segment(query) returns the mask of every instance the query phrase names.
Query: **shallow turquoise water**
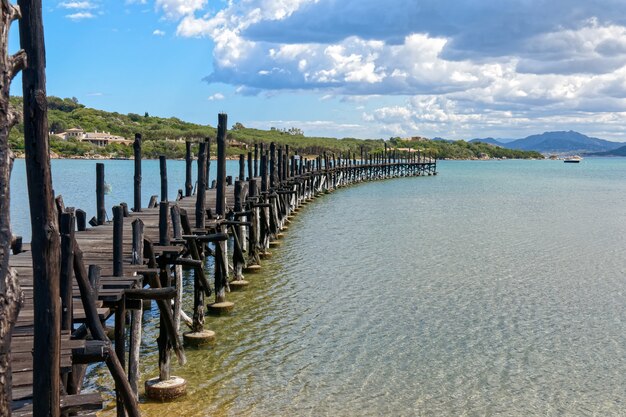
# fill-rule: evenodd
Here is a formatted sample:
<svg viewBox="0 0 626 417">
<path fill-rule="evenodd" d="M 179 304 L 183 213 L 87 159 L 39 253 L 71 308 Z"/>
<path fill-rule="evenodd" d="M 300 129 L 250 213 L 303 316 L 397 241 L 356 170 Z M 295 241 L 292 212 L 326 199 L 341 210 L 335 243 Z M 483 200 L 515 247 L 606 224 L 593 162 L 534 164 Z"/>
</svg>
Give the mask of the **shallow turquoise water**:
<svg viewBox="0 0 626 417">
<path fill-rule="evenodd" d="M 408 178 L 356 185 L 319 198 L 300 212 L 261 274 L 248 276 L 253 283 L 247 292 L 228 295 L 237 304 L 233 316 L 207 319 L 207 327 L 218 332 L 218 342 L 210 348 L 187 352 L 190 364 L 174 371 L 189 380 L 189 396 L 169 404 L 143 403 L 146 415 L 266 415 L 341 416 L 418 415 L 431 416 L 625 415 L 626 390 L 626 159 L 587 159 L 575 166 L 556 161 L 441 161 L 437 177 Z M 157 320 L 147 312 L 143 371 L 146 377 L 157 375 L 153 333 Z"/>
</svg>

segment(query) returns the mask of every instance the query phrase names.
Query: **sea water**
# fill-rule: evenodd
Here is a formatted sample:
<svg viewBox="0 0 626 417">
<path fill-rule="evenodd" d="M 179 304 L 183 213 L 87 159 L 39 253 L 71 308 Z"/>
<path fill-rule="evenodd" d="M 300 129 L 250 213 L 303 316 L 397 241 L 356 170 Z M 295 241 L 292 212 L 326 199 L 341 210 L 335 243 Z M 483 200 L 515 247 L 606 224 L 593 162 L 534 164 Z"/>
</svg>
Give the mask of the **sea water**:
<svg viewBox="0 0 626 417">
<path fill-rule="evenodd" d="M 302 209 L 260 273 L 246 276 L 252 283 L 245 292 L 227 294 L 236 305 L 232 316 L 206 319 L 206 327 L 217 332 L 216 344 L 199 350 L 187 350 L 188 364 L 172 371 L 188 380 L 188 396 L 168 404 L 141 401 L 144 415 L 217 416 L 383 416 L 478 416 L 581 415 L 620 416 L 626 412 L 626 159 L 586 159 L 578 165 L 554 161 L 440 161 L 437 176 L 386 180 L 352 186 L 321 197 Z M 156 309 L 146 312 L 142 364 L 143 378 L 157 376 L 156 338 L 158 315 Z M 132 162 L 124 167 L 124 184 L 113 183 L 113 190 L 126 187 L 127 201 L 132 201 Z M 87 161 L 58 161 L 53 169 L 77 172 Z M 100 382 L 113 386 L 103 369 L 91 371 L 91 390 Z M 158 176 L 158 164 L 145 163 L 144 179 Z M 55 188 L 65 186 L 66 205 L 75 204 L 71 186 L 59 183 Z M 158 190 L 158 177 L 151 187 L 144 185 L 147 195 Z M 192 278 L 187 276 L 187 301 Z M 106 162 L 109 167 L 127 161 Z M 89 179 L 90 194 L 96 180 Z"/>
</svg>

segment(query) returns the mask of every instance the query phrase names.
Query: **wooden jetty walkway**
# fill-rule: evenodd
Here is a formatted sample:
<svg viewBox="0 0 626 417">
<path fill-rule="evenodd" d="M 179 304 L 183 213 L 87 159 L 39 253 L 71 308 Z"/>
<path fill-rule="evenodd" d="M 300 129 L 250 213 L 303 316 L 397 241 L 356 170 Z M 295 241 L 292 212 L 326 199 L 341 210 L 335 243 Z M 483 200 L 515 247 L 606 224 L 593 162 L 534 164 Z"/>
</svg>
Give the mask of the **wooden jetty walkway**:
<svg viewBox="0 0 626 417">
<path fill-rule="evenodd" d="M 240 156 L 238 178 L 226 177 L 226 115 L 220 113 L 217 140 L 217 177 L 212 187 L 206 187 L 211 140 L 200 142 L 197 160 L 192 159 L 192 143 L 187 142 L 186 181 L 176 201 L 168 201 L 167 162 L 161 157 L 161 197 L 153 196 L 146 208 L 141 202 L 141 134 L 135 140 L 134 200 L 132 210 L 125 204 L 113 207 L 113 220 L 107 223 L 104 203 L 105 181 L 104 164 L 97 164 L 97 215 L 87 223 L 84 210 L 65 207 L 61 196 L 55 200 L 61 238 L 59 297 L 51 307 L 59 312 L 57 332 L 52 338 L 59 346 L 51 371 L 53 384 L 47 388 L 52 392 L 41 393 L 36 382 L 39 377 L 32 372 L 39 358 L 32 355 L 36 330 L 34 308 L 38 301 L 33 282 L 33 260 L 30 249 L 16 240 L 9 264 L 17 270 L 24 295 L 24 303 L 13 330 L 12 411 L 14 416 L 33 415 L 33 407 L 59 407 L 52 415 L 91 415 L 102 407 L 102 398 L 98 393 L 81 394 L 87 364 L 102 362 L 106 364 L 115 382 L 118 416 L 139 416 L 139 354 L 143 300 L 156 300 L 160 312 L 159 359 L 159 375 L 145 383 L 145 395 L 151 399 L 168 400 L 184 394 L 187 382 L 169 374 L 172 354 L 182 365 L 186 360 L 183 346 L 199 347 L 213 340 L 216 335 L 205 327 L 205 314 L 226 314 L 235 306 L 226 299 L 229 291 L 245 288 L 244 272 L 251 273 L 261 268 L 261 259 L 269 254 L 269 249 L 288 227 L 289 220 L 302 206 L 321 194 L 364 181 L 436 174 L 436 159 L 419 153 L 400 153 L 392 150 L 368 155 L 323 155 L 309 159 L 291 152 L 288 147 L 255 145 L 254 150 Z M 187 315 L 182 310 L 182 268 L 190 268 L 194 273 L 193 310 Z M 214 259 L 214 277 L 208 277 L 205 266 L 209 257 Z M 40 398 L 54 398 L 56 393 L 59 399 L 57 404 L 36 405 Z M 110 339 L 103 323 L 112 317 L 115 325 Z M 191 179 L 192 163 L 198 163 L 198 178 Z M 189 330 L 180 335 L 181 322 Z"/>
</svg>

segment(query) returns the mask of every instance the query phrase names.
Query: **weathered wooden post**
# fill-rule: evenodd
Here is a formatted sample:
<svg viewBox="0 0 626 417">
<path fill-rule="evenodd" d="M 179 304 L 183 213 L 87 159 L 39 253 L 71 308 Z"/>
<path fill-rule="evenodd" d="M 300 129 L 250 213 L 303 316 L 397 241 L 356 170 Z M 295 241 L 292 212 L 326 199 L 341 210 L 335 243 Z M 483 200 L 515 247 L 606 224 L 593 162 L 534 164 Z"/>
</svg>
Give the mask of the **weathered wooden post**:
<svg viewBox="0 0 626 417">
<path fill-rule="evenodd" d="M 97 225 L 103 225 L 106 220 L 105 195 L 105 178 L 104 163 L 96 163 L 96 192 L 97 214 Z"/>
<path fill-rule="evenodd" d="M 208 311 L 215 314 L 220 314 L 232 310 L 235 304 L 226 300 L 226 292 L 229 291 L 228 280 L 228 265 L 226 247 L 226 241 L 223 240 L 215 243 L 215 303 L 208 304 Z M 219 220 L 225 220 L 226 198 L 226 137 L 227 115 L 221 112 L 218 116 L 217 147 L 217 154 L 218 158 L 217 165 L 216 214 Z M 224 233 L 225 229 L 223 224 L 219 224 L 217 228 L 219 233 Z"/>
<path fill-rule="evenodd" d="M 168 189 L 167 166 L 167 160 L 164 155 L 160 155 L 159 158 L 160 173 L 161 195 L 161 201 L 168 201 Z"/>
<path fill-rule="evenodd" d="M 45 68 L 45 51 L 41 0 L 18 0 L 22 15 L 19 25 L 20 43 L 28 58 L 28 66 L 22 72 L 24 133 L 27 178 L 31 218 L 32 244 L 34 315 L 33 386 L 33 417 L 55 417 L 60 415 L 60 290 L 60 238 L 54 199 L 50 167 Z M 16 9 L 12 7 L 7 7 L 7 1 L 3 0 L 1 4 L 2 9 L 14 17 L 18 16 Z M 15 66 L 3 67 L 3 70 L 16 70 Z M 3 25 L 3 31 L 9 27 Z"/>
<path fill-rule="evenodd" d="M 206 146 L 206 164 L 205 185 L 205 189 L 208 189 L 210 181 L 210 177 L 211 155 L 211 138 L 206 136 L 205 140 Z"/>
<path fill-rule="evenodd" d="M 270 169 L 269 173 L 270 177 L 270 186 L 273 190 L 277 185 L 276 159 L 276 147 L 274 143 L 275 142 L 271 142 L 270 147 Z"/>
<path fill-rule="evenodd" d="M 84 210 L 80 209 L 76 209 L 75 212 L 76 221 L 76 225 L 77 231 L 85 231 L 86 229 L 86 213 Z"/>
<path fill-rule="evenodd" d="M 194 306 L 191 331 L 183 333 L 184 340 L 187 345 L 196 346 L 206 345 L 215 339 L 215 332 L 204 329 L 204 296 L 211 296 L 211 290 L 205 275 L 204 266 L 204 262 L 200 255 L 195 237 L 192 233 L 187 212 L 181 208 L 180 213 L 180 219 L 182 227 L 192 259 L 200 263 L 194 269 Z"/>
<path fill-rule="evenodd" d="M 128 377 L 131 388 L 137 399 L 139 394 L 139 385 L 140 373 L 139 369 L 141 337 L 142 331 L 142 317 L 143 303 L 140 303 L 139 308 L 131 311 L 131 328 L 129 346 L 129 356 Z M 141 265 L 143 261 L 144 224 L 142 220 L 138 218 L 132 222 L 132 259 L 131 263 L 134 265 Z"/>
<path fill-rule="evenodd" d="M 253 178 L 253 167 L 252 156 L 252 152 L 248 152 L 247 157 L 248 179 L 247 177 L 248 180 Z"/>
<path fill-rule="evenodd" d="M 261 179 L 261 191 L 265 193 L 268 189 L 268 185 L 267 166 L 267 159 L 266 155 L 261 154 L 261 159 L 260 173 Z"/>
<path fill-rule="evenodd" d="M 258 162 L 259 158 L 258 145 L 256 142 L 254 145 L 254 177 L 257 177 L 258 175 Z"/>
<path fill-rule="evenodd" d="M 245 179 L 245 156 L 244 154 L 240 154 L 239 157 L 239 173 L 238 177 L 239 181 L 244 181 Z"/>
<path fill-rule="evenodd" d="M 165 201 L 161 201 L 159 204 L 159 245 L 164 246 L 170 246 L 169 216 L 169 202 Z"/>
<path fill-rule="evenodd" d="M 245 265 L 244 248 L 243 244 L 244 240 L 243 225 L 233 225 L 231 228 L 234 244 L 233 255 L 233 262 L 234 276 L 229 285 L 232 291 L 233 290 L 241 289 L 250 283 L 244 279 L 243 272 Z M 239 213 L 243 211 L 243 207 L 244 181 L 239 180 L 235 182 L 234 191 L 234 212 Z M 239 219 L 235 216 L 235 220 Z"/>
<path fill-rule="evenodd" d="M 113 210 L 113 275 L 117 277 L 123 276 L 123 210 L 121 206 L 114 206 L 112 212 Z"/>
<path fill-rule="evenodd" d="M 283 147 L 279 145 L 277 152 L 276 169 L 277 177 L 278 181 L 274 186 L 278 186 L 278 182 L 283 181 Z"/>
<path fill-rule="evenodd" d="M 73 247 L 75 224 L 75 220 L 73 212 L 61 213 L 60 229 L 61 235 L 61 281 L 60 285 L 61 297 L 61 330 L 72 330 L 73 322 L 72 323 L 73 313 L 72 286 L 73 278 L 73 260 L 74 252 Z"/>
<path fill-rule="evenodd" d="M 156 299 L 160 314 L 159 335 L 157 339 L 159 366 L 159 376 L 146 381 L 144 385 L 146 394 L 149 398 L 164 401 L 172 400 L 186 394 L 186 381 L 182 378 L 170 374 L 171 352 L 174 348 L 181 366 L 187 362 L 179 340 L 171 305 L 171 298 L 175 296 L 175 291 L 165 299 L 161 298 Z M 167 270 L 168 258 L 158 259 L 159 277 L 150 279 L 150 286 L 154 289 L 161 288 L 165 290 L 171 287 L 171 279 Z M 168 217 L 168 202 L 160 202 L 160 237 L 164 235 L 161 227 L 163 227 L 162 215 L 164 211 L 166 222 Z M 155 260 L 154 249 L 152 243 L 147 238 L 144 242 L 144 252 L 149 259 Z M 151 260 L 149 264 L 154 266 L 155 262 Z"/>
<path fill-rule="evenodd" d="M 207 177 L 206 179 L 207 170 L 205 169 L 207 152 L 207 143 L 203 142 L 199 144 L 198 165 L 198 179 L 196 204 L 195 206 L 196 228 L 201 229 L 205 229 L 205 205 L 206 203 L 205 198 Z"/>
<path fill-rule="evenodd" d="M 186 172 L 185 183 L 185 196 L 189 198 L 192 194 L 193 187 L 192 180 L 192 166 L 191 145 L 192 145 L 190 141 L 186 141 L 185 146 L 186 144 L 186 152 L 185 157 L 186 167 L 185 174 Z"/>
<path fill-rule="evenodd" d="M 136 132 L 135 139 L 133 144 L 134 156 L 134 189 L 133 212 L 141 212 L 141 194 L 142 172 L 142 153 L 141 151 L 142 135 Z"/>
<path fill-rule="evenodd" d="M 112 210 L 113 214 L 113 275 L 117 277 L 122 277 L 124 272 L 123 267 L 123 208 L 120 206 L 114 206 Z M 123 295 L 120 300 L 116 303 L 115 312 L 115 348 L 116 354 L 123 369 L 125 366 L 125 344 L 126 340 L 125 329 L 126 316 L 125 299 Z M 125 413 L 121 393 L 118 392 L 117 397 L 118 402 L 116 407 L 118 417 L 125 417 Z"/>
</svg>

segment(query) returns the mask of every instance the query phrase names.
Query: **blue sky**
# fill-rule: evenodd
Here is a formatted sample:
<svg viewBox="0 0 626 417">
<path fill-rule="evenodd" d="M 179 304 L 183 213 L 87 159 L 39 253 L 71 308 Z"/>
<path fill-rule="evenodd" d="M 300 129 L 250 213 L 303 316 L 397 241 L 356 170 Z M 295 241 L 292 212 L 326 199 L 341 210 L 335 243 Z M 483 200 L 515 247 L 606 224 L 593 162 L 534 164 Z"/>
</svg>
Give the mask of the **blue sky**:
<svg viewBox="0 0 626 417">
<path fill-rule="evenodd" d="M 47 0 L 44 5 L 47 57 L 48 94 L 76 98 L 88 106 L 118 112 L 173 116 L 186 120 L 215 125 L 218 111 L 228 112 L 230 122 L 259 128 L 299 126 L 307 135 L 371 138 L 420 135 L 453 138 L 493 137 L 510 138 L 552 130 L 577 130 L 589 135 L 626 142 L 626 9 L 621 0 L 420 0 L 236 0 L 224 1 L 192 0 Z M 12 31 L 12 48 L 17 49 L 17 30 Z"/>
</svg>

